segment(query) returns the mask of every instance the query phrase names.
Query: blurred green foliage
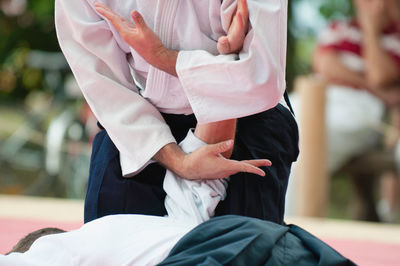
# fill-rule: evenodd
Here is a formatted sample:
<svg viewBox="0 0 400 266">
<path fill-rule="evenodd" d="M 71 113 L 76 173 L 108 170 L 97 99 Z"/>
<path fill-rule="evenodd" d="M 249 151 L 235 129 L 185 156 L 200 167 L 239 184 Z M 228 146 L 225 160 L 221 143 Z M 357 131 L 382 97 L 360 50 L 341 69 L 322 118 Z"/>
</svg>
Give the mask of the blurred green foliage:
<svg viewBox="0 0 400 266">
<path fill-rule="evenodd" d="M 320 12 L 322 16 L 329 20 L 334 19 L 352 16 L 354 15 L 354 6 L 352 5 L 352 1 L 346 0 L 334 0 L 336 1 L 328 0 L 324 0 L 319 8 L 319 12 Z"/>
<path fill-rule="evenodd" d="M 28 56 L 31 50 L 58 51 L 59 48 L 55 33 L 54 24 L 54 1 L 42 0 L 26 1 L 26 6 L 20 14 L 14 15 L 8 14 L 5 9 L 0 9 L 0 101 L 22 100 L 30 91 L 41 90 L 48 90 L 44 81 L 43 70 L 32 67 L 27 63 Z M 10 1 L 6 0 L 0 0 L 0 4 L 4 7 Z"/>
</svg>

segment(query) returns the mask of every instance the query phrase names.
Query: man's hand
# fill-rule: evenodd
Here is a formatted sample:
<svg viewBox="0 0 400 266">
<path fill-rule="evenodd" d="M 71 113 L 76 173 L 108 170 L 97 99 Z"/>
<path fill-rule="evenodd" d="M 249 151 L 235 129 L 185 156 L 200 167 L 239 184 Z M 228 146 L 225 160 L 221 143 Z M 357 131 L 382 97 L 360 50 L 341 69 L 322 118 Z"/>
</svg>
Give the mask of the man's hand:
<svg viewBox="0 0 400 266">
<path fill-rule="evenodd" d="M 149 63 L 155 67 L 172 75 L 177 76 L 175 68 L 178 52 L 167 48 L 163 45 L 159 37 L 148 27 L 140 13 L 134 10 L 130 13 L 135 25 L 133 24 L 119 15 L 103 4 L 95 3 L 95 9 L 112 23 L 123 39 L 129 45 Z"/>
<path fill-rule="evenodd" d="M 258 167 L 264 166 L 270 166 L 273 164 L 268 160 L 251 160 L 237 161 L 224 158 L 221 154 L 233 148 L 233 141 L 230 140 L 222 142 L 204 146 L 185 156 L 183 163 L 183 171 L 187 179 L 215 179 L 224 178 L 235 174 L 239 172 L 247 172 L 262 176 L 265 176 L 265 172 Z"/>
<path fill-rule="evenodd" d="M 220 54 L 225 54 L 238 53 L 242 49 L 244 41 L 246 35 L 248 30 L 249 20 L 249 14 L 246 0 L 238 0 L 237 8 L 234 16 L 233 16 L 231 24 L 229 28 L 227 36 L 223 36 L 218 39 L 217 47 Z"/>
<path fill-rule="evenodd" d="M 239 161 L 227 159 L 220 155 L 233 147 L 233 140 L 212 144 L 210 144 L 202 147 L 189 154 L 185 154 L 179 147 L 177 144 L 173 143 L 167 145 L 158 152 L 153 158 L 178 175 L 183 178 L 191 180 L 200 180 L 225 178 L 234 174 L 241 172 L 247 172 L 262 176 L 265 176 L 265 172 L 261 169 L 259 167 L 272 165 L 271 161 L 262 159 L 258 160 L 249 160 Z"/>
</svg>

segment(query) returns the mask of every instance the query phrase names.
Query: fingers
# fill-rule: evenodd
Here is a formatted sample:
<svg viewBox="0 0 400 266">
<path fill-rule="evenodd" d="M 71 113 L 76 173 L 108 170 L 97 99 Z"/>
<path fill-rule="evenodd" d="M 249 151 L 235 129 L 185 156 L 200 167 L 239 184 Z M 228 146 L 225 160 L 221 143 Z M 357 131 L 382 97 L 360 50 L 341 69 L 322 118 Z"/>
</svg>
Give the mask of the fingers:
<svg viewBox="0 0 400 266">
<path fill-rule="evenodd" d="M 135 24 L 135 26 L 131 23 L 115 12 L 106 6 L 102 4 L 98 3 L 95 3 L 95 8 L 98 12 L 109 20 L 120 33 L 124 31 L 125 30 L 134 29 L 135 27 L 139 29 L 143 29 L 147 27 L 147 25 L 144 20 L 142 16 L 139 12 L 135 10 L 131 12 L 131 16 Z"/>
<path fill-rule="evenodd" d="M 235 19 L 235 27 L 233 27 L 233 30 L 228 33 L 228 36 L 223 36 L 218 39 L 217 48 L 220 54 L 228 54 L 233 53 L 239 51 L 242 45 L 244 39 L 245 33 L 245 27 L 244 23 L 243 18 L 240 12 L 238 12 L 235 16 L 234 21 Z"/>
<path fill-rule="evenodd" d="M 250 164 L 246 163 L 242 161 L 242 162 L 230 160 L 230 161 L 232 165 L 232 171 L 237 172 L 243 172 L 252 173 L 260 176 L 264 176 L 266 175 L 264 171 L 261 169 L 257 167 Z"/>
<path fill-rule="evenodd" d="M 225 141 L 215 144 L 213 144 L 206 146 L 208 150 L 208 152 L 215 155 L 219 155 L 219 154 L 227 151 L 233 147 L 233 140 L 227 140 L 229 141 Z"/>
<path fill-rule="evenodd" d="M 137 28 L 138 27 L 140 29 L 146 28 L 147 26 L 147 25 L 144 20 L 142 16 L 138 11 L 135 10 L 131 12 L 131 16 Z"/>
<path fill-rule="evenodd" d="M 238 7 L 238 13 L 240 14 L 241 20 L 241 27 L 243 28 L 244 34 L 245 36 L 248 29 L 249 21 L 249 13 L 248 9 L 247 2 L 246 0 L 239 0 Z"/>
<path fill-rule="evenodd" d="M 220 54 L 226 54 L 235 53 L 239 52 L 242 48 L 243 44 L 249 24 L 248 19 L 249 15 L 248 11 L 247 2 L 246 0 L 239 0 L 237 4 L 237 8 L 228 31 L 228 36 L 223 36 L 218 39 L 217 48 Z"/>
<path fill-rule="evenodd" d="M 110 9 L 106 6 L 99 3 L 95 3 L 94 5 L 97 12 L 98 12 L 102 15 L 109 19 L 111 19 L 112 15 L 112 12 L 110 12 Z"/>
<path fill-rule="evenodd" d="M 238 9 L 236 10 L 242 14 L 244 19 L 247 20 L 248 18 L 249 13 L 248 10 L 247 1 L 245 0 L 239 0 L 238 3 Z"/>
<path fill-rule="evenodd" d="M 244 160 L 240 162 L 242 162 L 253 165 L 254 166 L 258 167 L 267 166 L 267 167 L 272 166 L 272 162 L 269 160 L 263 159 L 259 159 L 257 160 Z"/>
<path fill-rule="evenodd" d="M 128 30 L 126 29 L 130 27 L 128 26 L 134 26 L 132 25 L 128 25 L 131 24 L 122 17 L 116 13 L 106 6 L 102 4 L 98 3 L 95 3 L 95 8 L 97 12 L 98 12 L 109 20 L 117 30 L 117 31 L 121 32 L 124 30 Z"/>
<path fill-rule="evenodd" d="M 243 34 L 244 35 L 245 35 L 245 31 L 244 20 L 241 12 L 238 12 L 236 15 L 235 19 L 237 20 L 238 26 L 238 30 L 242 32 Z"/>
<path fill-rule="evenodd" d="M 97 12 L 104 16 L 111 21 L 115 21 L 117 20 L 119 16 L 113 11 L 111 9 L 104 5 L 99 3 L 95 3 L 94 5 Z"/>
<path fill-rule="evenodd" d="M 272 165 L 272 163 L 270 160 L 262 159 L 258 159 L 254 160 L 247 160 L 239 161 L 231 160 L 227 160 L 230 165 L 231 169 L 233 174 L 239 172 L 243 172 L 252 173 L 261 176 L 266 176 L 265 172 L 261 169 L 259 167 L 267 166 L 267 167 Z"/>
</svg>

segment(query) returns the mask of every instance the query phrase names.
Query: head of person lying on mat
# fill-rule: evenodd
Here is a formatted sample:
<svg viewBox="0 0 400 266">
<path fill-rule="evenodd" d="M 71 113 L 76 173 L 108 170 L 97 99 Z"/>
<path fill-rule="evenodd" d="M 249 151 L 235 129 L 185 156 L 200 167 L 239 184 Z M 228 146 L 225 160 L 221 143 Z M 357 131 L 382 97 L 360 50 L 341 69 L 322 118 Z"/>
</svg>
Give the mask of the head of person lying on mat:
<svg viewBox="0 0 400 266">
<path fill-rule="evenodd" d="M 18 241 L 18 243 L 5 255 L 15 252 L 23 253 L 26 252 L 37 239 L 43 236 L 54 234 L 62 233 L 67 231 L 57 228 L 49 227 L 47 228 L 42 228 L 30 233 Z"/>
</svg>

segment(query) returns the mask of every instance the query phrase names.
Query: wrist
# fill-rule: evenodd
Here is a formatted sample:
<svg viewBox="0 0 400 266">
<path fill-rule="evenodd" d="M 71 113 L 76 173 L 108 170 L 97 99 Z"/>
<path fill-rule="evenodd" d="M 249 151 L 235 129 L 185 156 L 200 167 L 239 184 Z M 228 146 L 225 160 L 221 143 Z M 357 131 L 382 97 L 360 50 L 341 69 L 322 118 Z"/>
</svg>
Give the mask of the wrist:
<svg viewBox="0 0 400 266">
<path fill-rule="evenodd" d="M 155 67 L 167 73 L 176 77 L 177 77 L 176 68 L 176 64 L 178 55 L 178 51 L 166 48 L 165 46 L 161 46 L 154 54 L 154 57 L 151 64 Z"/>
<path fill-rule="evenodd" d="M 184 176 L 185 174 L 185 163 L 184 165 L 185 158 L 187 154 L 184 152 L 182 150 L 176 143 L 169 143 L 162 148 L 157 152 L 153 158 L 158 162 L 167 168 L 180 176 Z"/>
</svg>

